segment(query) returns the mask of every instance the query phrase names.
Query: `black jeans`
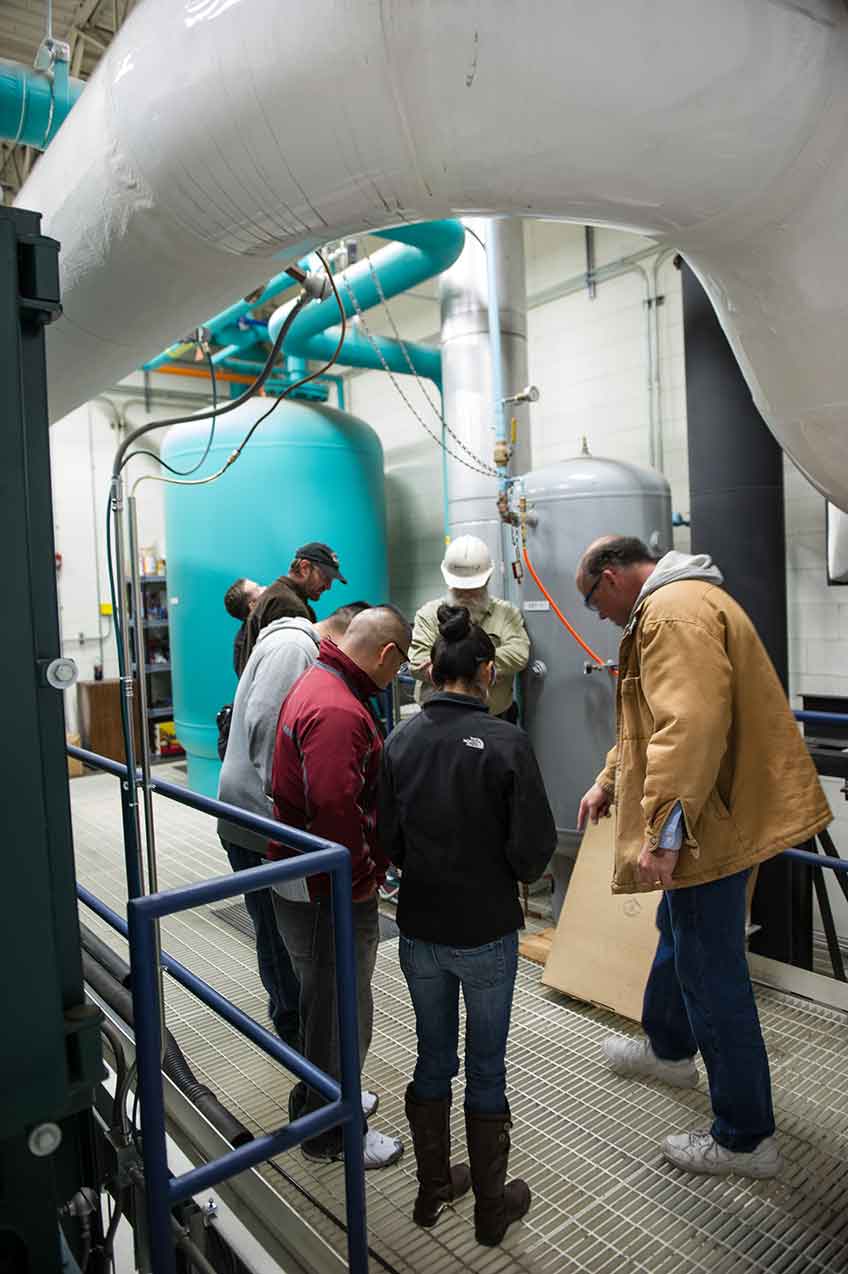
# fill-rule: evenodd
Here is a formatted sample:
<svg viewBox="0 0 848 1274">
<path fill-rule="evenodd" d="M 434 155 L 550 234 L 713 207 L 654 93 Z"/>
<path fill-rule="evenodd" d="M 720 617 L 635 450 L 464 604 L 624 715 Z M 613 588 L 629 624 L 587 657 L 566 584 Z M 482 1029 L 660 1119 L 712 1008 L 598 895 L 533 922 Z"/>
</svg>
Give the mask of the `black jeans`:
<svg viewBox="0 0 848 1274">
<path fill-rule="evenodd" d="M 300 979 L 304 1056 L 328 1075 L 340 1080 L 339 1036 L 335 972 L 334 928 L 330 898 L 307 902 L 294 902 L 273 893 L 273 901 L 278 925 Z M 353 905 L 360 1068 L 363 1064 L 371 1042 L 373 1026 L 373 1003 L 371 985 L 379 941 L 378 906 L 375 897 Z M 322 1096 L 301 1082 L 292 1091 L 289 1104 L 290 1118 L 295 1118 L 318 1109 L 326 1103 Z M 342 1129 L 336 1128 L 307 1144 L 314 1153 L 336 1153 L 341 1149 Z"/>
<path fill-rule="evenodd" d="M 271 889 L 266 889 L 245 895 L 244 900 L 254 928 L 259 975 L 268 996 L 268 1013 L 276 1032 L 283 1041 L 300 1052 L 301 1045 L 300 1014 L 299 1010 L 300 984 L 288 952 L 279 932 L 275 917 Z M 258 854 L 233 844 L 222 842 L 234 873 L 264 864 L 267 860 Z"/>
</svg>

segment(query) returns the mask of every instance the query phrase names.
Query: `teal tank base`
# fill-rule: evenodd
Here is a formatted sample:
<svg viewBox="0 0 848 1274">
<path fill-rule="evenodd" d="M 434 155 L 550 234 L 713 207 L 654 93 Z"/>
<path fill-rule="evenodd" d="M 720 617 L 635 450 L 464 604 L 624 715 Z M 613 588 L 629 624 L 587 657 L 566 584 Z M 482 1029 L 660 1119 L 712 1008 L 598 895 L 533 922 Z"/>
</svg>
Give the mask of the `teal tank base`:
<svg viewBox="0 0 848 1274">
<path fill-rule="evenodd" d="M 189 787 L 203 794 L 216 797 L 219 772 L 215 718 L 221 707 L 234 701 L 237 683 L 233 668 L 233 642 L 240 624 L 223 607 L 224 592 L 242 576 L 266 585 L 287 572 L 296 549 L 309 541 L 327 542 L 338 554 L 348 586 L 336 582 L 314 605 L 319 619 L 347 602 L 364 600 L 372 604 L 388 600 L 383 453 L 377 434 L 362 420 L 330 406 L 282 400 L 257 429 L 238 461 L 216 482 L 199 486 L 165 486 L 165 531 L 174 715 L 177 736 L 186 752 Z M 209 456 L 192 478 L 203 478 L 218 471 L 273 400 L 256 397 L 218 420 Z M 209 421 L 197 420 L 170 429 L 163 442 L 161 457 L 177 470 L 188 470 L 201 458 L 209 435 Z"/>
<path fill-rule="evenodd" d="M 221 763 L 217 758 L 213 759 L 187 752 L 187 771 L 188 787 L 193 791 L 213 799 L 217 797 Z"/>
</svg>

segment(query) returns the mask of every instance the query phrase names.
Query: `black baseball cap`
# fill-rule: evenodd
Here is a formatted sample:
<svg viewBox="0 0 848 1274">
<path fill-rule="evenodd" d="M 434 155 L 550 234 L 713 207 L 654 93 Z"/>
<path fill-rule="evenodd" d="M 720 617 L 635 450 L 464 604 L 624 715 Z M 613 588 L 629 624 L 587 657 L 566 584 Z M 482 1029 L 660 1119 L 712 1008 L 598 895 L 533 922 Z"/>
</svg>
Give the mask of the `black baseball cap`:
<svg viewBox="0 0 848 1274">
<path fill-rule="evenodd" d="M 339 569 L 339 557 L 328 545 L 318 542 L 310 542 L 297 549 L 294 555 L 296 559 L 303 559 L 314 563 L 322 568 L 334 579 L 338 579 L 345 586 L 348 582 Z"/>
</svg>

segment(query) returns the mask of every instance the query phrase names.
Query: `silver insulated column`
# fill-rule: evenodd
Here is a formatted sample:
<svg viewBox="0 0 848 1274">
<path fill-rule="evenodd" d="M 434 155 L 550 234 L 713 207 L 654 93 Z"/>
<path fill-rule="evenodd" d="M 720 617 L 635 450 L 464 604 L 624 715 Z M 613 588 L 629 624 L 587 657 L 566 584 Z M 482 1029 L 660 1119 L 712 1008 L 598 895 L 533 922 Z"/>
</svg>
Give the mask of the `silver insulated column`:
<svg viewBox="0 0 848 1274">
<path fill-rule="evenodd" d="M 455 264 L 440 277 L 443 398 L 445 420 L 470 451 L 489 467 L 493 466 L 496 437 L 496 415 L 493 394 L 494 370 L 499 370 L 504 397 L 517 393 L 527 385 L 527 347 L 526 294 L 523 231 L 521 219 L 499 220 L 464 218 L 464 225 L 481 239 L 484 246 L 468 233 L 465 249 Z M 446 444 L 452 455 L 447 456 L 448 532 L 452 539 L 464 534 L 477 535 L 487 543 L 496 567 L 489 587 L 494 594 L 504 597 L 504 530 L 497 514 L 498 479 L 492 474 L 475 472 L 473 460 L 447 435 Z M 531 467 L 528 405 L 524 404 L 506 407 L 507 427 L 512 416 L 517 420 L 517 439 L 509 468 L 510 475 L 524 473 Z M 493 369 L 490 344 L 489 271 L 494 271 L 498 303 L 500 368 Z"/>
</svg>

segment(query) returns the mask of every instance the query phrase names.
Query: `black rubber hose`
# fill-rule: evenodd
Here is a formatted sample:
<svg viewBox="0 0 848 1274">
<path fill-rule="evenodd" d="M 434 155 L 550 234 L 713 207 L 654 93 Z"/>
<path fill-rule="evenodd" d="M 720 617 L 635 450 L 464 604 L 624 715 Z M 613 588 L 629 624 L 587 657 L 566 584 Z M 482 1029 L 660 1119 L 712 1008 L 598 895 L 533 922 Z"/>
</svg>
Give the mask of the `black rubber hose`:
<svg viewBox="0 0 848 1274">
<path fill-rule="evenodd" d="M 130 969 L 128 964 L 96 934 L 84 924 L 80 923 L 81 942 L 83 947 L 96 962 L 108 971 L 113 978 L 124 988 L 129 989 L 130 985 Z"/>
<path fill-rule="evenodd" d="M 232 1146 L 239 1147 L 253 1140 L 253 1134 L 222 1104 L 214 1093 L 198 1081 L 171 1032 L 167 1031 L 162 1069 L 183 1094 L 189 1099 Z M 82 953 L 84 978 L 96 992 L 130 1027 L 134 1026 L 132 995 L 117 977 L 105 968 L 85 948 Z M 130 970 L 113 952 L 114 961 L 123 966 L 125 975 Z"/>
</svg>

